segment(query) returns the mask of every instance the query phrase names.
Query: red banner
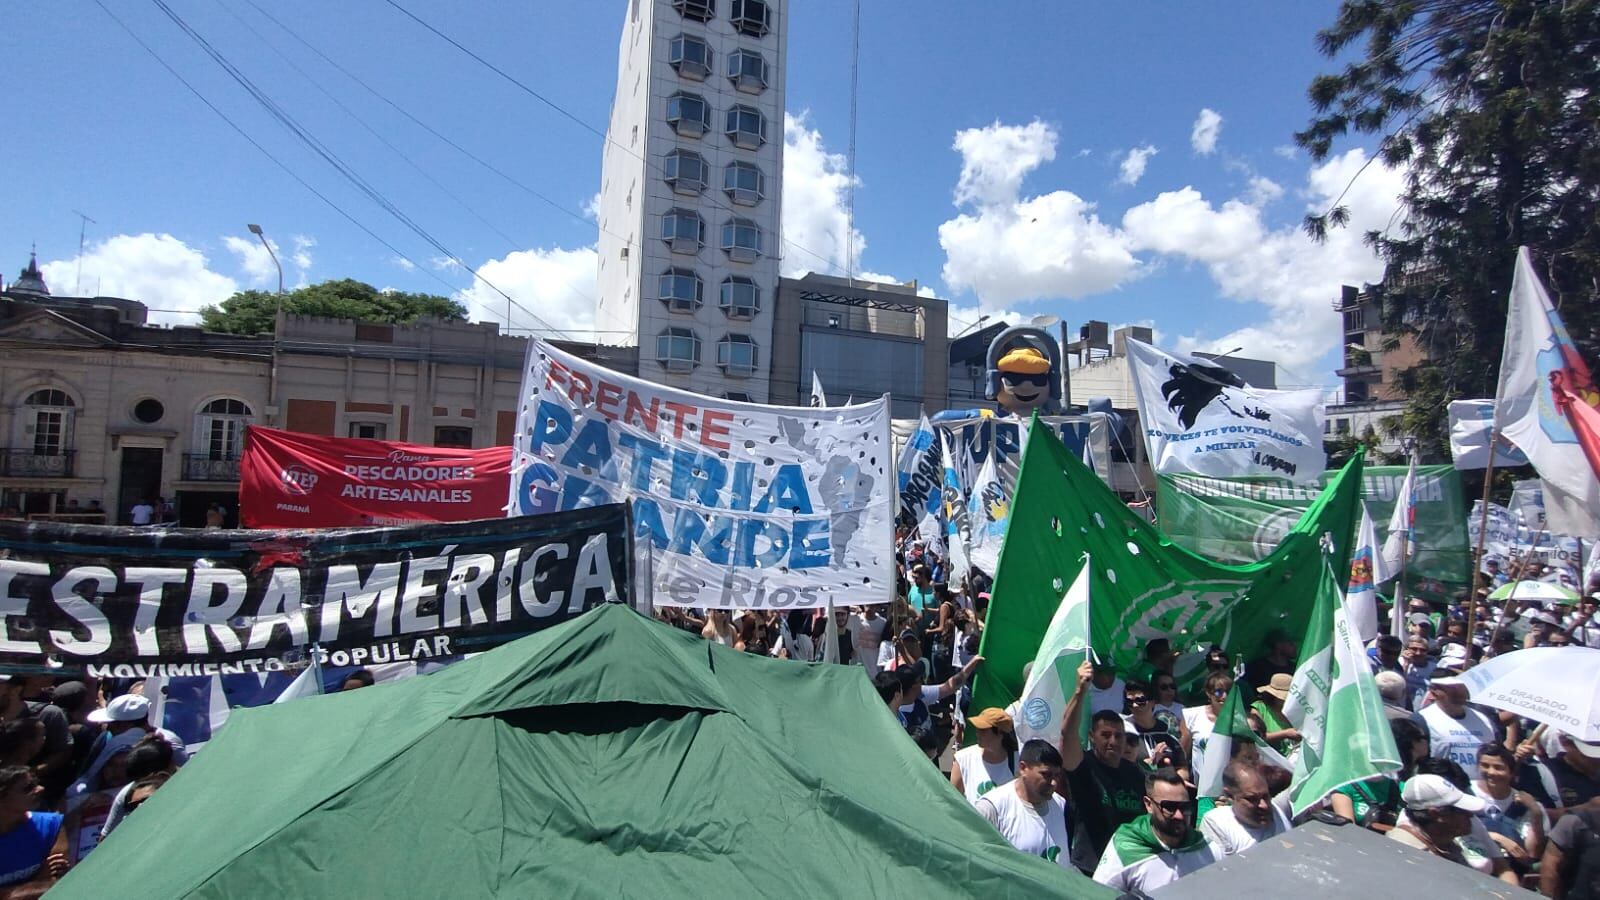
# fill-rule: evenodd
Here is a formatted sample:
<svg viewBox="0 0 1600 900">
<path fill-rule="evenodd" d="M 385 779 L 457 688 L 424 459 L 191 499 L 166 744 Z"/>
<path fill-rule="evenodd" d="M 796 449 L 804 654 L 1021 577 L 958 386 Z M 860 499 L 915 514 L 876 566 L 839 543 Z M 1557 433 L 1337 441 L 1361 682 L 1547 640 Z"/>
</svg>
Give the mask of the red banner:
<svg viewBox="0 0 1600 900">
<path fill-rule="evenodd" d="M 508 499 L 511 447 L 478 449 L 443 448 L 364 439 L 344 439 L 250 426 L 240 468 L 240 513 L 244 528 L 291 528 L 384 525 L 417 522 L 452 522 L 503 517 Z"/>
</svg>

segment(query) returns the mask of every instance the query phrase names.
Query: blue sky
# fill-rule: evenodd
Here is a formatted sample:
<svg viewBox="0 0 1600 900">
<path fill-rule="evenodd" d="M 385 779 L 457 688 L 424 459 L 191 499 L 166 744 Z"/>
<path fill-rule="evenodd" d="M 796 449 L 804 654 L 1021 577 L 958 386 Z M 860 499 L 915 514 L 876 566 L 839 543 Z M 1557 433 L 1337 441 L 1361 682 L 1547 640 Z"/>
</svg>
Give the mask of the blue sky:
<svg viewBox="0 0 1600 900">
<path fill-rule="evenodd" d="M 1304 88 L 1331 65 L 1314 51 L 1314 32 L 1332 20 L 1336 2 L 1130 3 L 863 3 L 862 14 L 856 205 L 857 272 L 917 280 L 952 302 L 953 331 L 982 313 L 1154 323 L 1161 343 L 1186 349 L 1245 349 L 1286 363 L 1280 383 L 1332 385 L 1339 333 L 1330 305 L 1340 283 L 1377 279 L 1382 270 L 1360 242 L 1360 227 L 1393 227 L 1400 175 L 1373 165 L 1355 179 L 1372 143 L 1351 142 L 1320 167 L 1288 147 L 1310 114 Z M 277 277 L 244 225 L 259 222 L 284 256 L 290 283 L 351 276 L 383 287 L 460 293 L 480 317 L 503 318 L 505 304 L 351 186 L 268 115 L 151 2 L 107 3 L 140 38 L 284 164 L 411 260 L 407 262 L 311 194 L 204 106 L 94 2 L 14 5 L 1 46 L 13 77 L 7 143 L 8 202 L 0 223 L 0 266 L 12 278 L 35 241 L 56 293 L 99 292 L 143 299 L 171 323 L 241 287 L 271 287 Z M 348 165 L 453 253 L 561 328 L 584 328 L 592 301 L 594 224 L 585 211 L 599 186 L 600 137 L 486 70 L 379 0 L 256 2 L 393 102 L 522 184 L 517 187 L 459 154 L 310 52 L 244 0 L 167 0 L 168 5 Z M 784 269 L 843 272 L 843 153 L 848 141 L 851 2 L 802 0 L 789 15 Z M 623 2 L 402 3 L 590 126 L 604 130 L 613 88 Z M 1299 220 L 1345 190 L 1358 227 L 1318 247 L 1297 233 Z M 80 267 L 78 209 L 94 218 Z M 535 323 L 513 310 L 514 328 Z"/>
</svg>

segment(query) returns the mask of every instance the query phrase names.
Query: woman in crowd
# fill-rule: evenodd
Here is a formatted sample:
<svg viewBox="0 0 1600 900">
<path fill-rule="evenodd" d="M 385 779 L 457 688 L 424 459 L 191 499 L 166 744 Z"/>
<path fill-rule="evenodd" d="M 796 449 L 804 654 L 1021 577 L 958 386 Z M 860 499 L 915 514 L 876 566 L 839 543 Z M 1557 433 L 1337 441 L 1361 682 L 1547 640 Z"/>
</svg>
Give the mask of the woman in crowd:
<svg viewBox="0 0 1600 900">
<path fill-rule="evenodd" d="M 1152 712 L 1156 718 L 1164 723 L 1167 731 L 1179 734 L 1184 726 L 1184 706 L 1178 699 L 1178 686 L 1175 676 L 1159 672 L 1152 681 L 1152 687 L 1154 694 L 1152 705 Z"/>
<path fill-rule="evenodd" d="M 738 651 L 764 656 L 769 654 L 772 648 L 771 635 L 767 624 L 762 614 L 752 611 L 746 611 L 740 620 L 738 636 L 734 646 Z"/>
<path fill-rule="evenodd" d="M 712 609 L 708 611 L 705 624 L 701 630 L 702 637 L 713 642 L 732 647 L 736 643 L 738 636 L 729 621 L 727 612 L 719 609 Z"/>
<path fill-rule="evenodd" d="M 1290 675 L 1280 673 L 1272 676 L 1270 683 L 1259 689 L 1257 701 L 1251 707 L 1260 716 L 1265 725 L 1267 742 L 1286 759 L 1293 751 L 1300 740 L 1299 732 L 1293 727 L 1283 712 L 1283 704 L 1287 698 L 1292 679 Z"/>
<path fill-rule="evenodd" d="M 1184 748 L 1187 756 L 1196 760 L 1199 754 L 1195 746 L 1202 746 L 1214 729 L 1217 716 L 1234 683 L 1233 676 L 1224 670 L 1212 670 L 1203 681 L 1205 704 L 1184 709 L 1184 722 L 1190 734 L 1189 742 Z"/>
<path fill-rule="evenodd" d="M 999 708 L 988 708 L 967 720 L 967 726 L 975 730 L 975 743 L 956 752 L 950 771 L 951 784 L 973 804 L 988 791 L 1009 783 L 1016 775 L 1016 757 L 1018 746 L 1011 717 Z"/>
</svg>

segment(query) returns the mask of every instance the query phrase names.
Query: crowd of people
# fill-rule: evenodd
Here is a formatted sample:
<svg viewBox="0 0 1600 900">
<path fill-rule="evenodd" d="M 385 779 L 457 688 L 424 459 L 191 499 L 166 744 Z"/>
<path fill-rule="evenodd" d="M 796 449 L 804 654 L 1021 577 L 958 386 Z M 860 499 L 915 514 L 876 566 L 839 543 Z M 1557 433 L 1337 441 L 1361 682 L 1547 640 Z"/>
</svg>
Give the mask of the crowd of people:
<svg viewBox="0 0 1600 900">
<path fill-rule="evenodd" d="M 968 709 L 966 687 L 976 667 L 989 596 L 982 574 L 952 589 L 946 578 L 946 562 L 913 535 L 902 530 L 896 546 L 902 581 L 894 604 L 836 609 L 831 620 L 819 611 L 658 611 L 663 620 L 745 652 L 805 660 L 823 660 L 826 642 L 834 641 L 837 662 L 864 668 L 890 712 L 932 762 L 947 770 L 951 785 L 1017 849 L 1077 870 L 1115 889 L 1149 891 L 1313 819 L 1369 829 L 1410 847 L 1555 897 L 1600 897 L 1600 747 L 1496 709 L 1474 706 L 1458 675 L 1487 658 L 1529 647 L 1579 645 L 1600 648 L 1600 581 L 1571 609 L 1489 601 L 1486 594 L 1513 579 L 1549 577 L 1539 565 L 1486 564 L 1483 589 L 1445 604 L 1410 597 L 1401 615 L 1405 636 L 1382 635 L 1368 645 L 1369 660 L 1403 764 L 1399 772 L 1346 786 L 1296 818 L 1289 808 L 1290 766 L 1302 737 L 1283 712 L 1298 659 L 1297 635 L 1275 633 L 1259 648 L 1185 648 L 1204 655 L 1204 674 L 1181 681 L 1173 672 L 1181 654 L 1170 639 L 1151 639 L 1134 670 L 1084 663 L 1058 741 L 1017 741 L 1015 708 Z M 1222 707 L 1236 690 L 1249 705 L 1248 720 L 1260 743 L 1233 740 L 1217 796 L 1198 796 L 1197 775 Z"/>
<path fill-rule="evenodd" d="M 833 610 L 735 611 L 659 608 L 658 619 L 740 652 L 861 667 L 910 740 L 948 775 L 952 788 L 1017 849 L 1078 871 L 1116 889 L 1148 891 L 1252 847 L 1312 818 L 1370 829 L 1415 849 L 1555 897 L 1600 897 L 1600 746 L 1497 710 L 1476 706 L 1458 675 L 1484 659 L 1536 646 L 1600 645 L 1600 582 L 1572 608 L 1490 603 L 1486 594 L 1499 582 L 1539 573 L 1487 567 L 1488 588 L 1445 605 L 1410 597 L 1402 614 L 1405 636 L 1381 635 L 1369 645 L 1370 664 L 1402 762 L 1401 771 L 1343 787 L 1300 817 L 1292 817 L 1286 796 L 1300 735 L 1283 711 L 1299 652 L 1294 635 L 1275 633 L 1248 659 L 1226 647 L 1179 647 L 1169 638 L 1150 639 L 1139 664 L 1127 670 L 1086 662 L 1080 667 L 1058 740 L 1017 741 L 1017 707 L 970 709 L 969 682 L 984 659 L 978 654 L 988 606 L 988 581 L 978 572 L 951 588 L 944 559 L 905 531 L 896 543 L 901 580 L 895 603 Z M 89 682 L 39 676 L 0 676 L 0 898 L 37 896 L 139 807 L 188 757 L 180 736 L 151 724 L 151 702 L 140 683 Z M 1219 715 L 1235 693 L 1248 704 L 1248 721 L 1260 742 L 1232 740 L 1217 796 L 1200 796 L 1196 786 Z M 1181 654 L 1204 654 L 1203 675 L 1179 678 Z M 335 679 L 347 691 L 374 683 L 364 669 Z"/>
</svg>

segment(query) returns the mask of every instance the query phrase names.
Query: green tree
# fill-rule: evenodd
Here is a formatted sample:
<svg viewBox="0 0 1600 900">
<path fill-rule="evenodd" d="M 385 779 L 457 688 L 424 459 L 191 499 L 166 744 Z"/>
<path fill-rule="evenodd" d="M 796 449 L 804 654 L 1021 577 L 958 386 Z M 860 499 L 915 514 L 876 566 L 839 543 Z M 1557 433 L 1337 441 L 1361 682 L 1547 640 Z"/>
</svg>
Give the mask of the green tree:
<svg viewBox="0 0 1600 900">
<path fill-rule="evenodd" d="M 467 309 L 457 301 L 438 295 L 392 291 L 384 292 L 364 283 L 350 279 L 340 279 L 302 287 L 282 295 L 254 290 L 240 291 L 220 304 L 201 308 L 201 324 L 206 330 L 237 334 L 271 333 L 279 301 L 286 312 L 324 317 L 352 319 L 366 322 L 402 324 L 429 316 L 450 321 L 465 321 Z"/>
<path fill-rule="evenodd" d="M 1345 58 L 1364 41 L 1364 50 L 1338 72 L 1315 77 L 1308 91 L 1316 115 L 1295 140 L 1319 162 L 1331 153 L 1335 140 L 1352 133 L 1381 136 L 1377 158 L 1407 170 L 1404 219 L 1365 238 L 1387 263 L 1381 286 L 1385 331 L 1416 336 L 1429 361 L 1400 373 L 1400 384 L 1413 392 L 1402 422 L 1429 458 L 1446 453 L 1445 400 L 1494 395 L 1515 249 L 1526 244 L 1577 345 L 1588 359 L 1600 348 L 1597 296 L 1600 286 L 1600 57 L 1600 1 L 1584 0 L 1343 0 L 1333 25 L 1318 34 L 1319 47 L 1328 58 Z M 1337 207 L 1304 223 L 1314 238 L 1347 222 L 1347 210 Z"/>
</svg>

